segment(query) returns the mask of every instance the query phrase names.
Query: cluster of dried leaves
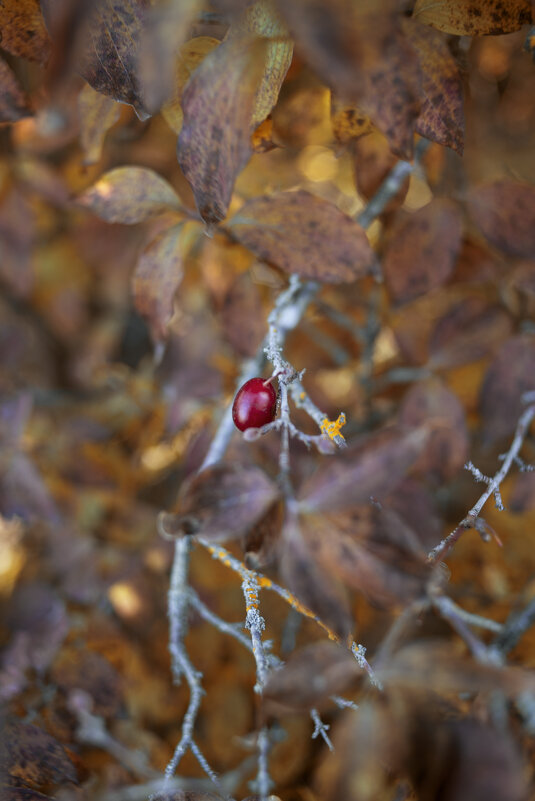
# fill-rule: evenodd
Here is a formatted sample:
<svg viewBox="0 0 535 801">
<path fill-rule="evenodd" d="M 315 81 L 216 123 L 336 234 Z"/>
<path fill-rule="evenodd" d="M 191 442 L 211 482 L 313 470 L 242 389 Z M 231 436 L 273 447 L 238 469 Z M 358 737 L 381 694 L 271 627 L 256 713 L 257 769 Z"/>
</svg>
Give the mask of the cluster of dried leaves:
<svg viewBox="0 0 535 801">
<path fill-rule="evenodd" d="M 535 633 L 523 626 L 506 667 L 503 623 L 533 599 L 535 495 L 533 434 L 501 489 L 506 511 L 485 507 L 481 535 L 496 530 L 503 549 L 467 532 L 443 568 L 425 556 L 471 508 L 479 490 L 462 468 L 468 458 L 492 476 L 523 412 L 523 394 L 535 390 L 535 93 L 533 5 L 529 0 L 167 0 L 3 0 L 0 4 L 0 604 L 0 796 L 7 801 L 144 799 L 154 792 L 180 734 L 189 693 L 170 682 L 166 596 L 173 547 L 155 534 L 158 510 L 173 510 L 175 531 L 220 543 L 288 588 L 340 643 L 329 642 L 314 620 L 304 618 L 298 631 L 281 599 L 263 594 L 262 611 L 284 667 L 270 674 L 260 705 L 254 703 L 254 661 L 240 643 L 192 613 L 187 648 L 207 692 L 195 729 L 198 745 L 233 797 L 244 798 L 255 769 L 255 732 L 266 723 L 273 739 L 269 770 L 283 801 L 380 801 L 393 798 L 522 801 L 533 783 Z M 254 356 L 266 332 L 266 318 L 290 274 L 319 283 L 321 290 L 288 341 L 285 355 L 299 369 L 306 367 L 305 390 L 331 420 L 345 410 L 349 447 L 342 455 L 320 456 L 292 443 L 291 505 L 277 483 L 279 442 L 275 432 L 252 443 L 235 436 L 222 462 L 197 474 L 245 358 Z M 202 603 L 226 621 L 244 621 L 238 577 L 199 548 L 192 559 L 192 583 Z M 156 796 L 175 801 L 214 800 L 192 756 L 186 754 L 179 773 L 192 779 Z M 365 644 L 381 690 L 370 685 L 343 642 L 354 637 Z M 311 736 L 310 709 L 332 724 L 333 754 Z M 384 179 L 416 152 L 421 162 L 391 186 Z M 482 634 L 447 601 L 488 619 Z M 330 699 L 341 694 L 360 706 L 340 712 Z M 296 425 L 317 433 L 302 411 L 294 409 Z M 379 191 L 383 200 L 377 214 L 364 206 Z"/>
</svg>

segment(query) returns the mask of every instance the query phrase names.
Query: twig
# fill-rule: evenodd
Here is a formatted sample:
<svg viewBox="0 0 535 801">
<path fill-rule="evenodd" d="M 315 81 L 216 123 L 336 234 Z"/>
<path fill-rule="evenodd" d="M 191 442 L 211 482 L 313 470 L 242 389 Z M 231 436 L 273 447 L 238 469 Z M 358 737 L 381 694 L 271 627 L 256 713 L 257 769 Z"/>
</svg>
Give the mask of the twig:
<svg viewBox="0 0 535 801">
<path fill-rule="evenodd" d="M 315 727 L 312 735 L 312 739 L 316 739 L 320 735 L 331 752 L 334 751 L 334 746 L 328 734 L 329 725 L 324 723 L 321 719 L 317 709 L 314 708 L 309 711 Z"/>
<path fill-rule="evenodd" d="M 461 536 L 464 531 L 476 527 L 479 516 L 484 505 L 491 495 L 495 496 L 497 500 L 501 498 L 499 494 L 500 486 L 518 455 L 530 425 L 535 415 L 535 404 L 525 410 L 519 419 L 511 446 L 503 458 L 503 462 L 501 467 L 492 478 L 485 477 L 469 462 L 467 467 L 473 474 L 475 471 L 477 480 L 484 480 L 488 485 L 486 490 L 458 526 L 428 554 L 428 560 L 434 564 L 440 561 L 446 555 Z"/>
<path fill-rule="evenodd" d="M 507 654 L 515 647 L 522 637 L 535 622 L 535 597 L 522 610 L 511 613 L 501 628 L 501 630 L 494 642 L 494 647 L 499 650 L 503 655 Z"/>
</svg>

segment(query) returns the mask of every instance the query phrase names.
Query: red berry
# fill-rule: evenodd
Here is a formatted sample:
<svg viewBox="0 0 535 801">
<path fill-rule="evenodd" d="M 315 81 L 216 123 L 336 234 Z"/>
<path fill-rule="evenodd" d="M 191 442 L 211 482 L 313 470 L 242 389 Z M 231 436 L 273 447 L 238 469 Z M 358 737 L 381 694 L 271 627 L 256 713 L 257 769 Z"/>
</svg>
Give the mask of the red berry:
<svg viewBox="0 0 535 801">
<path fill-rule="evenodd" d="M 252 378 L 243 385 L 236 394 L 232 409 L 233 422 L 240 431 L 244 431 L 248 428 L 259 428 L 271 422 L 275 418 L 277 397 L 275 389 L 262 378 Z"/>
</svg>

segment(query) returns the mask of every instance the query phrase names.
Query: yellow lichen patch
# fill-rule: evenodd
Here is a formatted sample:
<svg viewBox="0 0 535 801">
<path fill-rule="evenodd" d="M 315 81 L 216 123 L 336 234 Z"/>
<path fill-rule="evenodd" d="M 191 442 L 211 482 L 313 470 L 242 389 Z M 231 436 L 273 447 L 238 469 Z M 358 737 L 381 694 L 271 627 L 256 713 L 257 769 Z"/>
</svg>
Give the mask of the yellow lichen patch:
<svg viewBox="0 0 535 801">
<path fill-rule="evenodd" d="M 331 421 L 327 418 L 324 419 L 321 425 L 321 431 L 327 435 L 333 441 L 337 436 L 344 437 L 341 433 L 341 428 L 346 424 L 346 418 L 344 413 L 341 413 L 338 417 L 336 421 Z"/>
</svg>

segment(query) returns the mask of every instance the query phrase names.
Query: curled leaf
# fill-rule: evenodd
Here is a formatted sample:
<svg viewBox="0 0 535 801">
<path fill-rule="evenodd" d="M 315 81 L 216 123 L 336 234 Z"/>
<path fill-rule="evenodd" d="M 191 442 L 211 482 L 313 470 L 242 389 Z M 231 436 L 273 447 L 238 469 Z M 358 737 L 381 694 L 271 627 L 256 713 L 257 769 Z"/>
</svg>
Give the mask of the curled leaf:
<svg viewBox="0 0 535 801">
<path fill-rule="evenodd" d="M 279 267 L 287 272 L 297 274 L 306 278 L 328 283 L 350 282 L 370 272 L 375 260 L 374 254 L 362 227 L 332 204 L 305 191 L 296 191 L 255 198 L 244 205 L 230 223 L 232 234 L 258 257 Z"/>
<path fill-rule="evenodd" d="M 110 223 L 135 224 L 169 211 L 180 211 L 181 205 L 178 197 L 170 185 L 158 174 L 147 168 L 130 166 L 117 168 L 108 172 L 78 198 L 78 203 L 92 211 L 100 217 Z"/>
</svg>

